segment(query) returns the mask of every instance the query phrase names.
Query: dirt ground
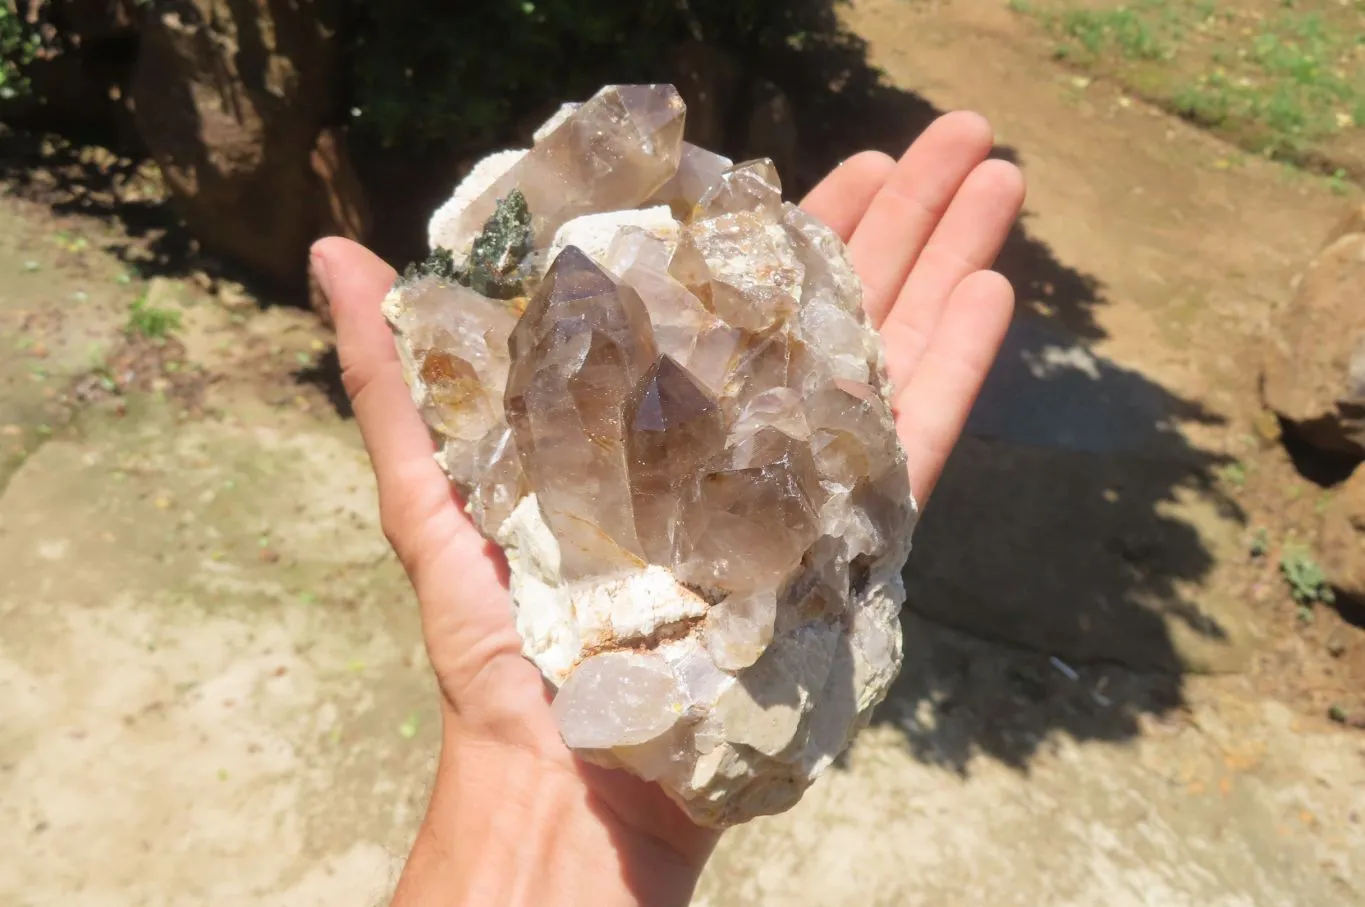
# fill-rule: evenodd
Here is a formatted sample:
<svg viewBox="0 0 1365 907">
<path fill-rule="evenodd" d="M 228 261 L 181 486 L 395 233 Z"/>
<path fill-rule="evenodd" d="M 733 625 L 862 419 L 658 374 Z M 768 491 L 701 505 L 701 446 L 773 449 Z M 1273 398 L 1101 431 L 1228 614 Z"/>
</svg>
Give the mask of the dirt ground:
<svg viewBox="0 0 1365 907">
<path fill-rule="evenodd" d="M 1228 168 L 1229 145 L 1105 77 L 1079 76 L 1043 23 L 1000 2 L 855 0 L 844 15 L 883 81 L 841 117 L 806 122 L 814 170 L 864 145 L 901 146 L 938 111 L 979 109 L 1030 181 L 1026 214 L 999 262 L 1018 290 L 1021 316 L 923 525 L 907 571 L 906 668 L 872 726 L 795 810 L 730 832 L 701 882 L 698 905 L 1158 905 L 1168 907 L 1365 904 L 1365 735 L 1335 719 L 1365 712 L 1365 631 L 1349 608 L 1296 608 L 1276 566 L 1287 540 L 1312 545 L 1330 484 L 1273 439 L 1257 401 L 1255 361 L 1271 308 L 1288 300 L 1293 277 L 1359 192 L 1251 155 Z M 10 192 L 0 200 L 0 752 L 0 905 L 370 905 L 384 902 L 420 816 L 435 752 L 434 708 L 409 590 L 379 531 L 371 478 L 355 428 L 336 392 L 330 335 L 302 309 L 261 305 L 232 283 L 190 271 L 145 173 L 98 152 L 47 147 L 39 167 L 9 144 Z"/>
</svg>

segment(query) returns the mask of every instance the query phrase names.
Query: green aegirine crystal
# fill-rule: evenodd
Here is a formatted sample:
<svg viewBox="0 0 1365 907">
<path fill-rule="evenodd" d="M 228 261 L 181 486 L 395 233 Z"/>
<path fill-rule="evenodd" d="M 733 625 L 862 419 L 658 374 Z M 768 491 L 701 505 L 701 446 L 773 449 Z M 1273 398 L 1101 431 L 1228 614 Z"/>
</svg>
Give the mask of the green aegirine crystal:
<svg viewBox="0 0 1365 907">
<path fill-rule="evenodd" d="M 424 261 L 409 263 L 398 280 L 398 286 L 409 286 L 428 276 L 444 282 L 464 282 L 461 277 L 461 271 L 455 263 L 451 251 L 438 247 L 432 251 Z"/>
<path fill-rule="evenodd" d="M 531 214 L 525 197 L 519 189 L 513 189 L 508 195 L 499 201 L 495 212 L 485 224 L 482 232 L 474 242 L 465 270 L 465 284 L 486 297 L 499 299 L 509 299 L 521 295 L 523 279 L 519 266 L 533 248 L 533 233 L 531 227 Z"/>
<path fill-rule="evenodd" d="M 514 189 L 498 202 L 495 212 L 486 222 L 482 231 L 473 243 L 469 257 L 463 266 L 457 265 L 451 252 L 441 248 L 434 249 L 423 262 L 409 264 L 402 276 L 403 282 L 410 284 L 425 277 L 460 283 L 489 298 L 504 300 L 512 299 L 523 294 L 525 276 L 522 263 L 533 250 L 533 233 L 531 227 L 531 214 L 525 197 L 520 190 Z"/>
</svg>

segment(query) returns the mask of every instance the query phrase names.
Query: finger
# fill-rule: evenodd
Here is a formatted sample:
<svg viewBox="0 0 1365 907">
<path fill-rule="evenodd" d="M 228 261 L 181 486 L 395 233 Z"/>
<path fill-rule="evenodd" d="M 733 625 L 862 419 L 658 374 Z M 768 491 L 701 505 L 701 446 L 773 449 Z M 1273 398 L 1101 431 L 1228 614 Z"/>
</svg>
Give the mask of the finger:
<svg viewBox="0 0 1365 907">
<path fill-rule="evenodd" d="M 452 506 L 450 484 L 433 458 L 434 446 L 428 430 L 412 402 L 398 359 L 391 331 L 379 309 L 397 274 L 364 247 L 345 239 L 331 238 L 319 241 L 312 250 L 312 264 L 330 304 L 336 326 L 338 355 L 342 366 L 342 378 L 376 474 L 385 533 L 411 573 L 438 543 L 430 537 L 437 531 L 448 537 L 463 532 L 462 523 L 473 533 L 460 508 Z"/>
<path fill-rule="evenodd" d="M 922 251 L 881 328 L 888 347 L 888 374 L 895 388 L 905 384 L 926 349 L 954 289 L 967 275 L 992 266 L 1021 210 L 1025 193 L 1024 179 L 1019 169 L 1007 161 L 989 160 L 977 166 L 966 179 Z"/>
<path fill-rule="evenodd" d="M 991 128 L 982 116 L 961 110 L 941 116 L 912 143 L 869 206 L 866 213 L 849 240 L 850 255 L 865 285 L 864 306 L 874 324 L 879 327 L 891 308 L 916 259 L 967 175 L 989 155 L 993 140 Z"/>
<path fill-rule="evenodd" d="M 894 160 L 884 153 L 872 151 L 857 154 L 843 162 L 822 180 L 801 202 L 801 207 L 825 223 L 847 243 L 875 196 L 896 166 Z"/>
<path fill-rule="evenodd" d="M 1013 313 L 1014 293 L 1008 280 L 994 271 L 979 271 L 966 277 L 955 289 L 919 365 L 896 399 L 897 430 L 907 453 L 912 488 L 921 505 L 928 500 L 1001 345 Z"/>
</svg>

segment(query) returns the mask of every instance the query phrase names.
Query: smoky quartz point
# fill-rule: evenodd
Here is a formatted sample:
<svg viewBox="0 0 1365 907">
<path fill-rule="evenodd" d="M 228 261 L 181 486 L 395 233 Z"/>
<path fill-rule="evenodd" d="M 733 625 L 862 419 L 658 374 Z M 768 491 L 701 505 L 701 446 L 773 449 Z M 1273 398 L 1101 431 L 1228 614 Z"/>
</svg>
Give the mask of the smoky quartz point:
<svg viewBox="0 0 1365 907">
<path fill-rule="evenodd" d="M 430 223 L 431 257 L 399 279 L 383 303 L 414 402 L 438 442 L 437 459 L 461 494 L 473 523 L 507 555 L 513 610 L 525 653 L 557 691 L 552 709 L 566 745 L 586 760 L 656 781 L 697 822 L 719 828 L 790 808 L 862 728 L 900 668 L 901 575 L 917 513 L 891 411 L 880 338 L 861 311 L 861 284 L 840 238 L 821 221 L 783 199 L 779 176 L 769 160 L 734 162 L 683 140 L 685 109 L 671 85 L 608 86 L 581 104 L 566 104 L 536 133 L 533 148 L 500 152 L 477 164 Z"/>
</svg>

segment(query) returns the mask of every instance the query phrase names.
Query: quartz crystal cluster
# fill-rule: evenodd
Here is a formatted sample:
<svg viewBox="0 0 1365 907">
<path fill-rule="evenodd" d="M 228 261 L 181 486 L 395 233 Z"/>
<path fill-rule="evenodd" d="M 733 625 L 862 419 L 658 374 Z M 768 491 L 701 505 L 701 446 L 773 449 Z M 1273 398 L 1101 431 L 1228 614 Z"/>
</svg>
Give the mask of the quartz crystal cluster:
<svg viewBox="0 0 1365 907">
<path fill-rule="evenodd" d="M 504 549 L 523 650 L 556 689 L 553 707 L 564 741 L 584 758 L 656 781 L 699 823 L 720 827 L 788 809 L 853 738 L 900 668 L 901 577 L 916 512 L 891 414 L 880 339 L 861 313 L 861 284 L 836 233 L 782 197 L 778 174 L 766 159 L 737 163 L 683 141 L 685 106 L 670 85 L 609 86 L 582 104 L 567 104 L 536 133 L 533 148 L 497 153 L 478 164 L 430 222 L 431 257 L 400 278 L 384 303 L 414 400 L 441 444 L 438 456 L 481 531 Z"/>
</svg>

